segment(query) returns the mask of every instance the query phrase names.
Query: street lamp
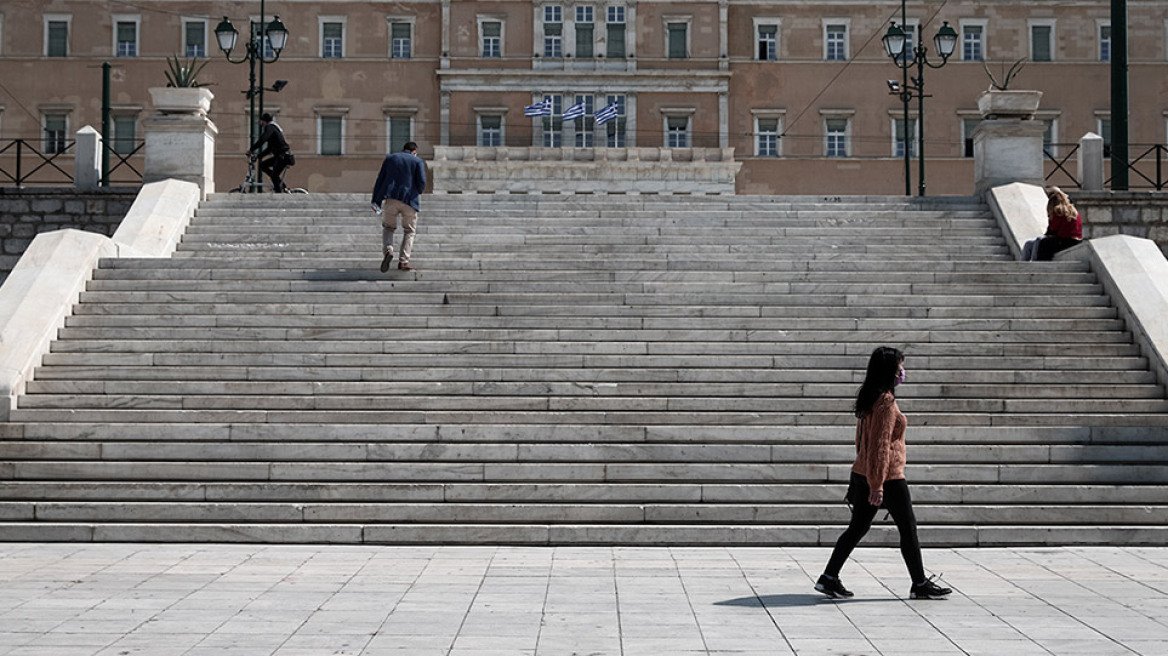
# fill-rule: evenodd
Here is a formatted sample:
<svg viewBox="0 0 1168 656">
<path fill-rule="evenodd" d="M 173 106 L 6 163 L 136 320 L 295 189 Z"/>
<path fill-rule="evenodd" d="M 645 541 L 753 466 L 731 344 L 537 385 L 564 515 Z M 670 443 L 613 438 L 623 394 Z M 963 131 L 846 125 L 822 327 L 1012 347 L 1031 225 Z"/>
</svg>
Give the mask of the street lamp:
<svg viewBox="0 0 1168 656">
<path fill-rule="evenodd" d="M 958 39 L 957 32 L 945 21 L 934 38 L 934 46 L 941 59 L 939 65 L 927 61 L 928 52 L 922 42 L 922 31 L 919 23 L 911 52 L 906 54 L 906 46 L 909 39 L 904 29 L 893 22 L 882 39 L 886 53 L 903 72 L 903 82 L 888 80 L 890 95 L 898 96 L 903 102 L 903 121 L 902 140 L 905 162 L 905 175 L 906 195 L 911 195 L 909 137 L 909 103 L 915 96 L 918 100 L 918 116 L 917 123 L 919 174 L 919 196 L 926 196 L 923 122 L 924 112 L 924 73 L 925 67 L 938 69 L 945 65 L 955 49 Z M 908 71 L 915 63 L 917 75 L 909 79 Z M 905 24 L 905 4 L 902 0 L 902 24 Z M 907 55 L 911 54 L 912 62 Z"/>
<path fill-rule="evenodd" d="M 249 148 L 258 136 L 258 129 L 256 107 L 258 96 L 261 112 L 263 108 L 263 64 L 277 61 L 287 43 L 288 31 L 277 15 L 269 24 L 264 25 L 264 3 L 261 1 L 260 18 L 258 29 L 249 29 L 250 37 L 246 42 L 245 55 L 238 60 L 231 59 L 231 53 L 235 49 L 239 34 L 229 19 L 225 16 L 214 30 L 219 47 L 229 62 L 234 64 L 249 63 L 249 89 L 245 92 L 250 102 L 249 111 Z M 268 59 L 264 47 L 265 42 L 271 46 L 274 56 Z M 256 63 L 259 62 L 259 78 L 257 86 Z"/>
</svg>

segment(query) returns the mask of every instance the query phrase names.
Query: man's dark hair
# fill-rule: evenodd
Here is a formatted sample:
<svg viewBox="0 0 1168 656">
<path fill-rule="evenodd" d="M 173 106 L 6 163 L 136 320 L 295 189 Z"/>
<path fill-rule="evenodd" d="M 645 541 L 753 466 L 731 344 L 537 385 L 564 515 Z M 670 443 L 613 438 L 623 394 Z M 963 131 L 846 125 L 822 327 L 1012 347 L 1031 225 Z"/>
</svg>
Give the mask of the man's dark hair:
<svg viewBox="0 0 1168 656">
<path fill-rule="evenodd" d="M 261 121 L 265 122 L 269 122 L 269 123 L 273 121 L 273 116 L 269 113 L 263 113 L 260 118 Z"/>
<path fill-rule="evenodd" d="M 416 143 L 412 141 L 405 143 L 402 150 L 405 151 L 410 152 L 418 150 L 418 147 Z"/>
</svg>

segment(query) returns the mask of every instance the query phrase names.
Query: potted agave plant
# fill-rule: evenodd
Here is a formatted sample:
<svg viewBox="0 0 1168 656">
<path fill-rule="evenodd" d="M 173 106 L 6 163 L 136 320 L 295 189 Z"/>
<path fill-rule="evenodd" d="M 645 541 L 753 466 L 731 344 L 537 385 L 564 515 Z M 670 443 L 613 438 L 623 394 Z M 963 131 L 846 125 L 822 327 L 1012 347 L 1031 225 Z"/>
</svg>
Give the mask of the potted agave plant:
<svg viewBox="0 0 1168 656">
<path fill-rule="evenodd" d="M 213 95 L 198 78 L 207 62 L 192 58 L 184 63 L 177 55 L 167 58 L 168 70 L 164 71 L 167 82 L 166 87 L 153 87 L 149 89 L 155 109 L 162 114 L 190 114 L 207 115 Z"/>
<path fill-rule="evenodd" d="M 983 66 L 990 81 L 990 87 L 977 98 L 979 111 L 984 119 L 1032 119 L 1037 111 L 1043 92 L 1035 90 L 1013 90 L 1008 87 L 1024 66 L 1026 59 L 1022 58 L 1014 62 L 1007 70 L 1003 62 L 999 76 L 995 76 L 984 61 Z"/>
</svg>

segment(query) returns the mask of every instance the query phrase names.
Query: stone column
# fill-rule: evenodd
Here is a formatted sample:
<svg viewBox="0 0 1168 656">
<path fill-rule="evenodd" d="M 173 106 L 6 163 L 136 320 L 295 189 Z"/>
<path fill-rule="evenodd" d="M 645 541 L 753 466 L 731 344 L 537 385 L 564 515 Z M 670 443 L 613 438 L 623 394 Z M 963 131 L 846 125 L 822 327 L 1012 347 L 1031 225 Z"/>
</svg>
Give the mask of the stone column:
<svg viewBox="0 0 1168 656">
<path fill-rule="evenodd" d="M 96 189 L 100 185 L 102 136 L 96 129 L 88 125 L 77 131 L 74 164 L 74 187 L 79 190 L 89 190 Z"/>
<path fill-rule="evenodd" d="M 1103 191 L 1104 177 L 1103 165 L 1104 161 L 1104 139 L 1099 135 L 1089 132 L 1081 138 L 1078 154 L 1077 171 L 1082 191 Z"/>
<path fill-rule="evenodd" d="M 158 113 L 144 120 L 145 140 L 145 156 L 143 184 L 168 179 L 176 179 L 196 183 L 199 187 L 203 198 L 214 191 L 214 159 L 217 128 L 206 115 L 213 97 L 210 91 L 202 88 L 150 88 L 150 92 Z"/>
<path fill-rule="evenodd" d="M 1042 93 L 1037 91 L 989 91 L 978 98 L 978 106 L 983 118 L 973 134 L 975 177 L 974 194 L 980 196 L 993 187 L 1018 182 L 1042 186 L 1044 182 L 1043 136 L 1045 129 L 1043 122 L 1034 119 Z"/>
</svg>

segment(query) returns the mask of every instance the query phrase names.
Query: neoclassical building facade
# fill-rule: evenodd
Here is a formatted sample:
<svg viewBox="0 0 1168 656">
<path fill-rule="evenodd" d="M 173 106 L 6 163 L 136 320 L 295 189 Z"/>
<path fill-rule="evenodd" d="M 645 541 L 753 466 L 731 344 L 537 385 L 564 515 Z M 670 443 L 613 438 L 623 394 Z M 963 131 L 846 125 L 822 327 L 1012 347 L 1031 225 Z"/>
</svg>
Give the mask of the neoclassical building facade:
<svg viewBox="0 0 1168 656">
<path fill-rule="evenodd" d="M 739 194 L 904 194 L 904 103 L 888 89 L 902 74 L 880 43 L 892 20 L 901 24 L 901 3 L 845 0 L 811 4 L 789 0 L 588 1 L 430 0 L 365 1 L 284 0 L 261 2 L 31 0 L 0 7 L 0 145 L 22 138 L 47 150 L 63 149 L 77 128 L 101 125 L 102 62 L 112 63 L 110 144 L 125 153 L 142 137 L 142 119 L 153 112 L 147 88 L 164 85 L 167 56 L 196 56 L 209 62 L 200 77 L 216 95 L 210 115 L 217 127 L 217 187 L 229 188 L 242 178 L 249 132 L 248 69 L 227 62 L 216 43 L 215 28 L 225 16 L 245 31 L 278 15 L 290 35 L 277 61 L 263 65 L 263 87 L 286 81 L 281 91 L 264 91 L 262 109 L 277 116 L 298 158 L 289 180 L 318 192 L 366 191 L 384 154 L 413 139 L 428 160 L 444 149 L 520 149 L 529 160 L 597 159 L 594 149 L 650 149 L 674 162 L 702 159 L 695 152 L 716 152 L 737 162 L 732 185 Z M 941 63 L 931 39 L 945 21 L 958 32 L 957 48 L 942 68 L 926 70 L 924 116 L 914 100 L 908 109 L 909 150 L 915 157 L 917 132 L 923 125 L 929 194 L 970 194 L 973 174 L 971 136 L 979 121 L 976 97 L 1017 60 L 1027 60 L 1010 87 L 1044 92 L 1037 119 L 1045 122 L 1047 150 L 1064 157 L 1088 131 L 1110 138 L 1111 3 L 1105 1 L 955 1 L 946 3 L 907 2 L 904 16 L 912 41 L 919 25 L 931 64 Z M 1168 3 L 1129 1 L 1130 139 L 1133 153 L 1168 140 Z M 550 98 L 551 116 L 526 116 L 524 107 Z M 599 125 L 593 114 L 613 106 L 617 117 Z M 583 105 L 583 116 L 564 121 L 565 110 Z M 911 187 L 917 187 L 917 161 L 913 160 Z M 497 166 L 488 156 L 475 165 Z"/>
</svg>

